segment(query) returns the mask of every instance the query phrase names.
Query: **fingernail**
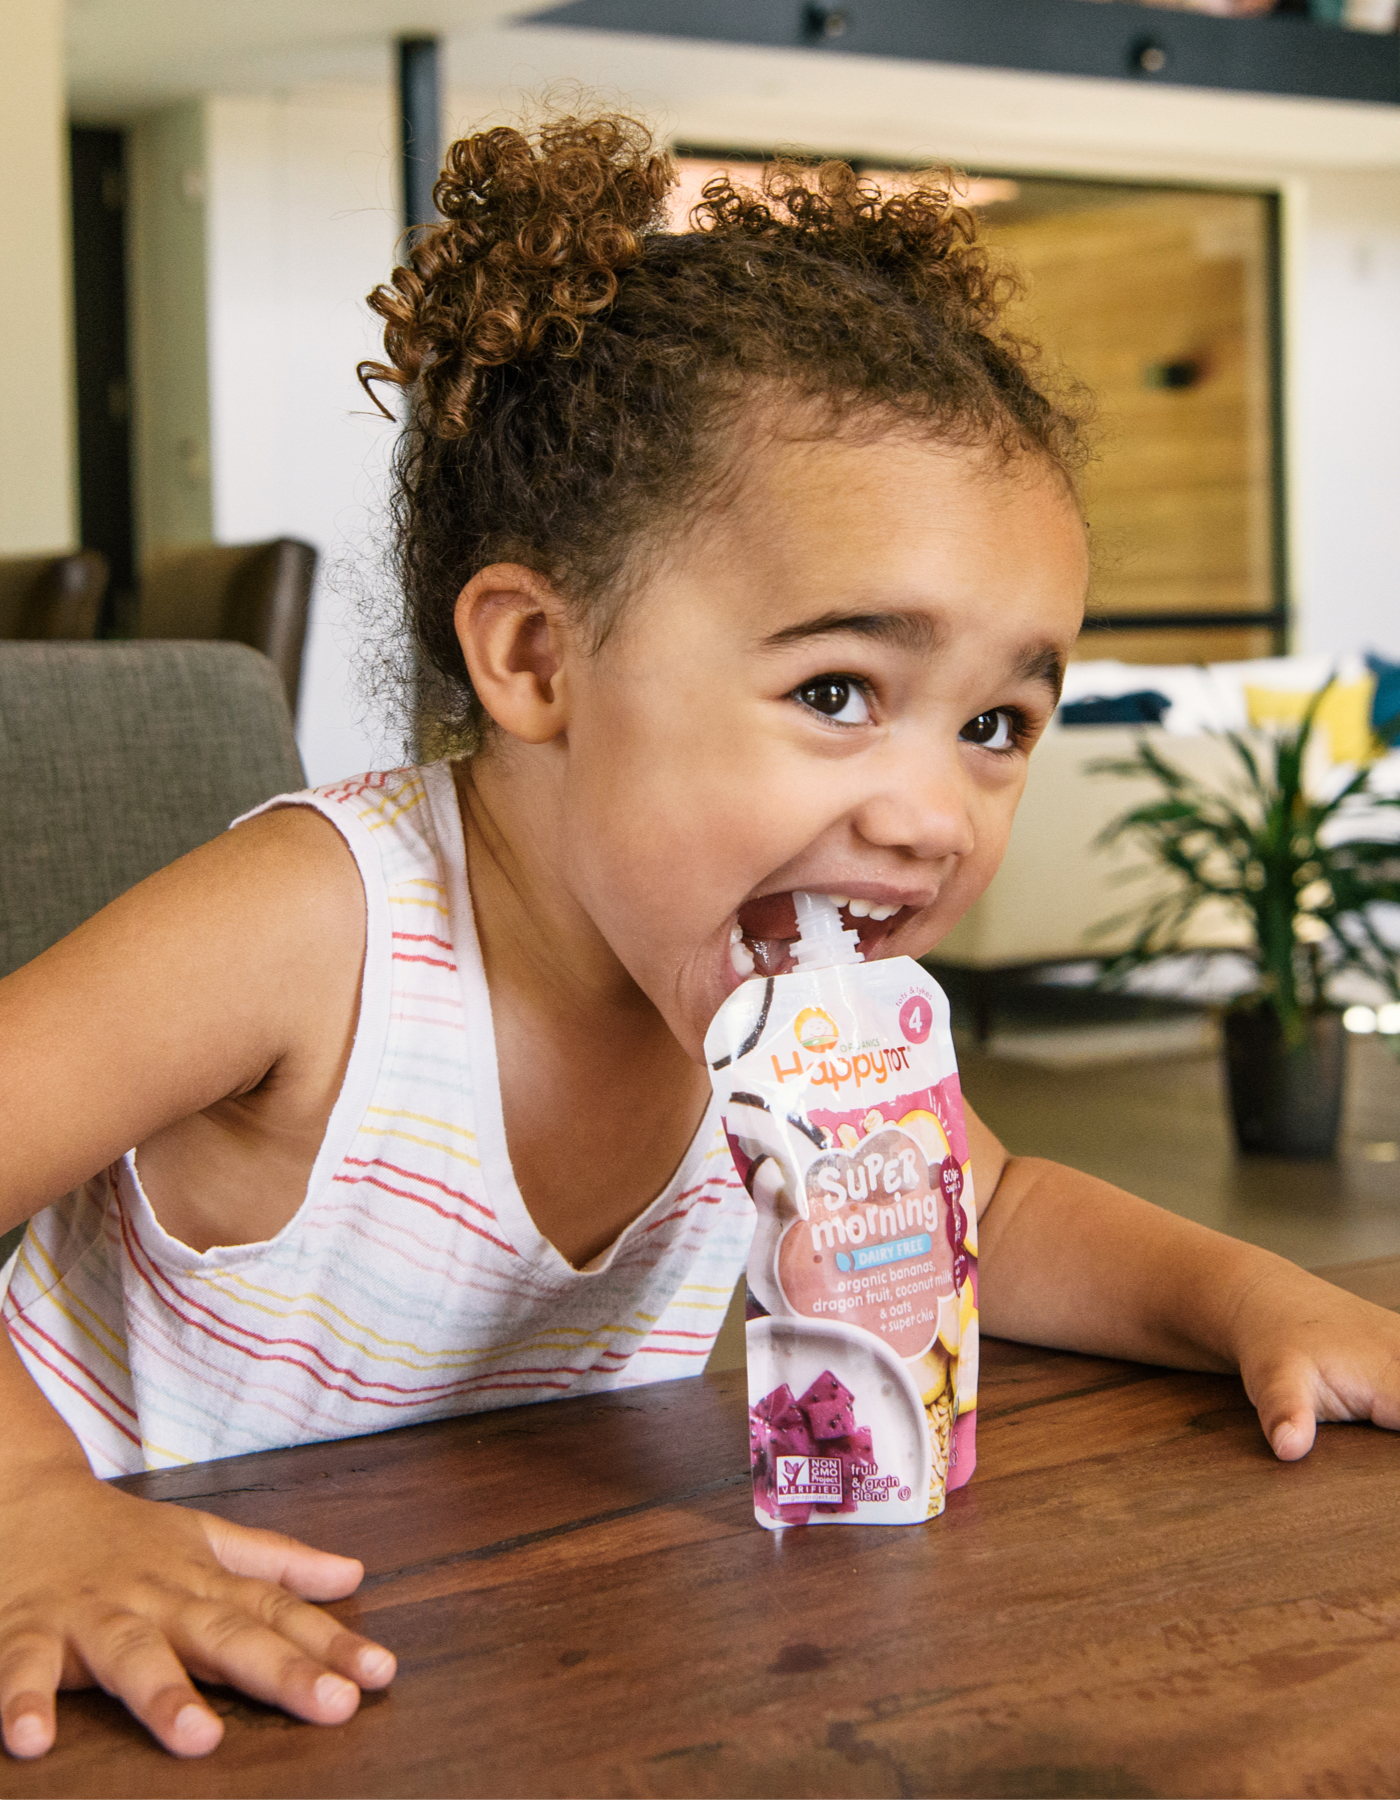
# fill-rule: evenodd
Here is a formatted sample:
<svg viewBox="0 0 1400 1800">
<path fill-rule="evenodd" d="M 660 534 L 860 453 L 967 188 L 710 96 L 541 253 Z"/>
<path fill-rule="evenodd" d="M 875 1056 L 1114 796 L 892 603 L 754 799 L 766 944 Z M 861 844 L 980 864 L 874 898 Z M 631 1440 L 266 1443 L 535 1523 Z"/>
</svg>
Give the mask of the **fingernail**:
<svg viewBox="0 0 1400 1800">
<path fill-rule="evenodd" d="M 178 1737 L 193 1740 L 206 1739 L 213 1743 L 221 1733 L 218 1720 L 208 1709 L 192 1701 L 181 1708 L 174 1721 L 174 1732 Z"/>
<path fill-rule="evenodd" d="M 395 1669 L 395 1660 L 391 1653 L 378 1646 L 360 1653 L 359 1666 L 362 1676 L 367 1680 L 371 1681 L 388 1679 Z"/>
<path fill-rule="evenodd" d="M 11 1753 L 20 1757 L 30 1757 L 42 1754 L 49 1748 L 48 1736 L 42 1720 L 34 1714 L 24 1714 L 12 1721 L 7 1736 Z"/>
<path fill-rule="evenodd" d="M 319 1678 L 315 1684 L 314 1696 L 318 1704 L 330 1710 L 339 1711 L 358 1703 L 359 1691 L 354 1684 L 339 1676 L 328 1673 Z"/>
</svg>

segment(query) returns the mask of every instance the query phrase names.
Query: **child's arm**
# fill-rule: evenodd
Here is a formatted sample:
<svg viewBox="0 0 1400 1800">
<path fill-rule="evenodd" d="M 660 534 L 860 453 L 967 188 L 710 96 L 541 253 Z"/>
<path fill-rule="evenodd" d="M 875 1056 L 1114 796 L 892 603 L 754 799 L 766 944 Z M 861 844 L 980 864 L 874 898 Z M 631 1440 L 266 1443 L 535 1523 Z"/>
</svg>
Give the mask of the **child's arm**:
<svg viewBox="0 0 1400 1800">
<path fill-rule="evenodd" d="M 1074 1350 L 1180 1367 L 1239 1372 L 1271 1445 L 1280 1459 L 1295 1460 L 1312 1448 L 1317 1420 L 1370 1420 L 1400 1430 L 1400 1317 L 1348 1294 L 1283 1259 L 1171 1214 L 1096 1178 L 1041 1159 L 1010 1156 L 969 1108 L 967 1115 L 978 1205 L 981 1321 L 989 1334 Z"/>
<path fill-rule="evenodd" d="M 302 810 L 255 821 L 154 877 L 0 986 L 0 1230 L 6 1229 L 164 1127 L 232 1094 L 249 1096 L 248 1132 L 264 1131 L 274 1153 L 333 1096 L 355 1015 L 364 932 L 364 894 L 343 842 L 325 822 Z M 393 1675 L 393 1657 L 304 1602 L 348 1595 L 360 1581 L 360 1564 L 187 1509 L 135 1499 L 95 1479 L 75 1438 L 42 1396 L 1 1328 L 0 1335 L 0 1710 L 6 1747 L 15 1755 L 39 1755 L 53 1743 L 55 1687 L 97 1683 L 123 1700 L 171 1751 L 199 1755 L 216 1745 L 223 1728 L 189 1677 L 223 1681 L 311 1720 L 334 1722 L 354 1711 L 358 1686 L 382 1687 Z M 258 1235 L 235 1205 L 214 1220 L 222 1243 Z"/>
</svg>

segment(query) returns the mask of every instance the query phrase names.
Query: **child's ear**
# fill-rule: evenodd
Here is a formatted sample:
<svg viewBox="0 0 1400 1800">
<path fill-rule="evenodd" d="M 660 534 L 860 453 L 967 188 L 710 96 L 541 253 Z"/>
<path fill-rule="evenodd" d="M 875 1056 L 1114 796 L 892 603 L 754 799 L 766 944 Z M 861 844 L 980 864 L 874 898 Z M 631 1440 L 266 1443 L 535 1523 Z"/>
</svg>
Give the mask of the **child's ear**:
<svg viewBox="0 0 1400 1800">
<path fill-rule="evenodd" d="M 455 608 L 455 628 L 476 695 L 498 726 L 521 742 L 541 745 L 557 737 L 567 725 L 567 652 L 573 641 L 564 604 L 550 584 L 535 571 L 519 564 L 493 564 L 478 572 L 460 593 Z"/>
</svg>

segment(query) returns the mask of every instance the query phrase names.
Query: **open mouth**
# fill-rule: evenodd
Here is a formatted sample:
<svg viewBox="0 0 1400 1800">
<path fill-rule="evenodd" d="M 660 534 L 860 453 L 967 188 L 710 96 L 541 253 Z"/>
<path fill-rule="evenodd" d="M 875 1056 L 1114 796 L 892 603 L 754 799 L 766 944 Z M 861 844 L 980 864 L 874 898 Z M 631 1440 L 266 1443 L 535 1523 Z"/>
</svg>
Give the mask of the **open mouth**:
<svg viewBox="0 0 1400 1800">
<path fill-rule="evenodd" d="M 731 932 L 730 959 L 735 973 L 743 980 L 756 975 L 766 977 L 788 972 L 796 966 L 790 951 L 799 934 L 791 891 L 759 897 L 741 906 Z M 827 896 L 840 907 L 843 925 L 858 932 L 862 957 L 870 961 L 880 955 L 882 946 L 902 921 L 909 908 L 833 893 Z"/>
</svg>

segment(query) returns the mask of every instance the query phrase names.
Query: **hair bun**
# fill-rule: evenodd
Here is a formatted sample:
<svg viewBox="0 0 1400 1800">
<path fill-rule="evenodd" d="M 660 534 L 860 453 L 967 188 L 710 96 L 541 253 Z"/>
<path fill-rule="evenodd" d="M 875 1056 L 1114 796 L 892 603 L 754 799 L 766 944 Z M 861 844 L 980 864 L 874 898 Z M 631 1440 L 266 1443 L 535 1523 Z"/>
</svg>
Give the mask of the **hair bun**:
<svg viewBox="0 0 1400 1800">
<path fill-rule="evenodd" d="M 642 255 L 644 233 L 663 224 L 665 195 L 676 179 L 672 158 L 658 151 L 648 127 L 623 114 L 585 120 L 564 116 L 530 134 L 503 126 L 453 142 L 433 193 L 443 221 L 422 233 L 403 266 L 369 296 L 369 306 L 385 320 L 385 349 L 391 365 L 361 364 L 361 382 L 380 379 L 421 388 L 420 423 L 438 437 L 465 435 L 480 371 L 545 353 L 568 356 L 578 349 L 586 321 L 614 300 L 618 274 Z"/>
<path fill-rule="evenodd" d="M 976 217 L 959 199 L 951 170 L 910 171 L 890 193 L 875 178 L 857 173 L 847 162 L 777 158 L 764 167 L 759 189 L 743 187 L 722 172 L 708 180 L 690 217 L 697 229 L 766 239 L 783 238 L 848 264 L 893 272 L 914 293 L 936 303 L 945 318 L 951 307 L 967 327 L 977 329 L 994 321 L 1017 284 L 1003 264 L 990 257 L 979 237 Z"/>
</svg>

